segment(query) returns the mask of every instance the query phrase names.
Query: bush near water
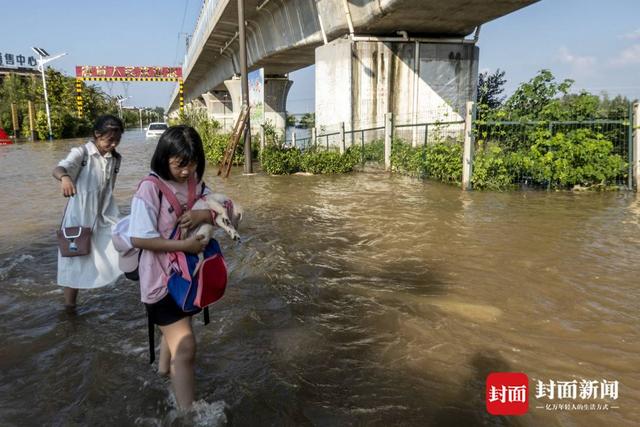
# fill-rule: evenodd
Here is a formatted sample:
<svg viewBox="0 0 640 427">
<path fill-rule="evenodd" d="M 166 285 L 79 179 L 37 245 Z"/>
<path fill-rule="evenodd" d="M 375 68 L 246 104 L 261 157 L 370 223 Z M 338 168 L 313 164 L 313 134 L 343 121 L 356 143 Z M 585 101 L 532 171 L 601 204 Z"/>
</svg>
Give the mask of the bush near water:
<svg viewBox="0 0 640 427">
<path fill-rule="evenodd" d="M 54 139 L 82 137 L 90 136 L 95 119 L 100 115 L 107 114 L 119 115 L 117 98 L 106 93 L 98 86 L 82 82 L 83 106 L 83 117 L 79 117 L 77 110 L 76 97 L 76 79 L 52 68 L 48 67 L 45 72 L 50 110 L 52 133 Z M 44 100 L 44 92 L 41 78 L 14 74 L 0 75 L 0 127 L 11 134 L 15 133 L 11 110 L 11 105 L 15 104 L 18 126 L 15 132 L 19 138 L 29 138 L 31 133 L 28 109 L 28 102 L 32 101 L 34 108 L 34 131 L 37 138 L 45 141 L 48 137 L 48 128 Z M 125 127 L 139 127 L 139 115 L 138 111 L 123 109 L 122 113 Z M 156 117 L 164 117 L 164 108 L 157 107 L 153 109 Z"/>
<path fill-rule="evenodd" d="M 493 75 L 481 74 L 478 91 L 478 117 L 475 123 L 476 152 L 474 158 L 472 182 L 473 188 L 481 190 L 507 190 L 515 188 L 523 182 L 534 186 L 563 189 L 579 186 L 595 189 L 611 189 L 627 172 L 628 162 L 618 153 L 621 140 L 625 138 L 624 129 L 606 129 L 588 124 L 581 126 L 580 121 L 608 118 L 620 119 L 621 124 L 628 116 L 630 100 L 622 97 L 611 99 L 606 95 L 599 97 L 583 91 L 578 94 L 568 94 L 573 82 L 568 79 L 558 83 L 548 70 L 542 70 L 530 81 L 521 85 L 507 101 L 500 97 L 505 82 L 504 73 L 499 70 Z M 277 135 L 272 125 L 267 123 L 265 127 L 265 149 L 259 153 L 257 137 L 252 149 L 255 158 L 259 158 L 263 169 L 268 174 L 277 175 L 307 172 L 318 174 L 348 173 L 367 162 L 384 164 L 384 141 L 378 140 L 350 147 L 343 153 L 312 147 L 303 150 L 285 145 L 282 136 Z M 392 142 L 391 159 L 392 171 L 417 177 L 431 179 L 452 184 L 460 184 L 462 179 L 462 145 L 460 141 L 450 138 L 432 141 L 423 146 L 414 147 L 408 142 L 395 137 Z M 181 115 L 178 121 L 194 126 L 202 136 L 208 161 L 219 163 L 230 136 L 221 134 L 217 123 L 208 119 L 205 113 L 192 111 Z M 553 132 L 547 129 L 548 125 L 558 121 L 577 121 L 577 125 L 569 129 Z M 243 147 L 240 143 L 234 158 L 234 164 L 240 165 L 244 162 Z M 500 125 L 504 121 L 542 124 L 542 126 L 512 126 Z"/>
</svg>

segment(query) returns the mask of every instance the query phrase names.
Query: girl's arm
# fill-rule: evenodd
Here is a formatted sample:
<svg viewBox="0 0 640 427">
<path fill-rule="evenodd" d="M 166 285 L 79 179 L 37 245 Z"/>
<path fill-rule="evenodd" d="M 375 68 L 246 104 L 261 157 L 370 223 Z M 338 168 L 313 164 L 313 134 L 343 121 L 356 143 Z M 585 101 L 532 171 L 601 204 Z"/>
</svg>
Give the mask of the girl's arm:
<svg viewBox="0 0 640 427">
<path fill-rule="evenodd" d="M 156 252 L 176 252 L 199 253 L 204 250 L 208 243 L 203 240 L 203 236 L 197 235 L 184 240 L 180 240 L 166 239 L 161 237 L 149 238 L 139 238 L 131 237 L 131 242 L 134 247 Z"/>
<path fill-rule="evenodd" d="M 72 179 L 65 168 L 61 166 L 57 166 L 53 172 L 53 177 L 61 182 L 61 189 L 64 197 L 70 197 L 76 195 L 76 189 Z"/>
<path fill-rule="evenodd" d="M 52 174 L 54 178 L 61 182 L 61 188 L 62 192 L 65 197 L 70 197 L 75 195 L 77 191 L 74 181 L 76 178 L 82 167 L 82 163 L 84 155 L 84 150 L 80 147 L 73 147 L 66 158 L 59 162 L 57 166 L 54 169 Z"/>
</svg>

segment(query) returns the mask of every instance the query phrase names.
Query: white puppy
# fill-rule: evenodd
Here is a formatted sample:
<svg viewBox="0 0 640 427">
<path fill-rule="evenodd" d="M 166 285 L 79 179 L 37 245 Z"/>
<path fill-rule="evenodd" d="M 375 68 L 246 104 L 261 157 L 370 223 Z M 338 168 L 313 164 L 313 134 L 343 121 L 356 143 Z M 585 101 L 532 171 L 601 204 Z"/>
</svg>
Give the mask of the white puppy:
<svg viewBox="0 0 640 427">
<path fill-rule="evenodd" d="M 198 200 L 194 205 L 192 209 L 196 210 L 203 209 L 211 210 L 215 212 L 215 224 L 224 230 L 235 241 L 240 241 L 240 236 L 237 229 L 243 216 L 243 209 L 238 205 L 234 204 L 232 200 L 223 194 L 219 193 L 210 193 L 203 198 Z M 194 233 L 197 235 L 202 235 L 207 242 L 213 237 L 214 232 L 214 228 L 211 224 L 205 223 L 199 226 Z M 193 233 L 187 233 L 190 235 Z"/>
<path fill-rule="evenodd" d="M 235 241 L 240 241 L 240 237 L 237 228 L 243 216 L 243 209 L 238 205 L 234 204 L 232 200 L 223 194 L 219 193 L 211 193 L 200 199 L 195 203 L 192 209 L 197 210 L 211 210 L 215 212 L 215 224 L 227 232 L 228 235 Z M 195 231 L 182 233 L 183 239 L 192 235 L 202 235 L 205 242 L 208 242 L 213 236 L 215 230 L 213 225 L 206 223 L 202 223 Z M 193 273 L 195 275 L 198 271 L 204 259 L 204 254 L 200 252 L 198 263 Z"/>
</svg>

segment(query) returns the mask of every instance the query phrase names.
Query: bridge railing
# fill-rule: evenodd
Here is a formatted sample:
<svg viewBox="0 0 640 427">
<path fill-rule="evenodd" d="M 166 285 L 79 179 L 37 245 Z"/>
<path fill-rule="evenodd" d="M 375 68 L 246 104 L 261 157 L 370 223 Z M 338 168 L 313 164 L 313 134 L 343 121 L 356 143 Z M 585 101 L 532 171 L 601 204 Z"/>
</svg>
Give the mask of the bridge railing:
<svg viewBox="0 0 640 427">
<path fill-rule="evenodd" d="M 205 0 L 199 15 L 193 32 L 191 36 L 188 48 L 183 61 L 183 76 L 185 77 L 189 72 L 198 53 L 201 49 L 206 40 L 209 35 L 210 24 L 215 14 L 217 5 L 223 1 L 221 0 Z"/>
</svg>

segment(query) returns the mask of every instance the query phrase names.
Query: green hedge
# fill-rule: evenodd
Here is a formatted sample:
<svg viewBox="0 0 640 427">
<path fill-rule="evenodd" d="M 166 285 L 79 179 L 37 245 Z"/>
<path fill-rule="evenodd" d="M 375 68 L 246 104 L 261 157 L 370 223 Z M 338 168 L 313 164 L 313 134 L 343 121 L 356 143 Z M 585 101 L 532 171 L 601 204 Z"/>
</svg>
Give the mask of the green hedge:
<svg viewBox="0 0 640 427">
<path fill-rule="evenodd" d="M 274 175 L 279 175 L 290 174 L 301 171 L 300 167 L 302 154 L 297 148 L 283 148 L 276 146 L 268 146 L 260 153 L 260 159 L 263 170 L 269 174 Z"/>
<path fill-rule="evenodd" d="M 324 151 L 310 150 L 303 153 L 301 157 L 300 167 L 302 171 L 317 174 L 330 174 L 345 173 L 353 171 L 359 160 L 358 153 L 354 150 L 349 149 L 343 154 L 333 151 Z"/>
<path fill-rule="evenodd" d="M 587 129 L 579 129 L 566 133 L 557 133 L 553 136 L 547 131 L 539 131 L 531 135 L 532 143 L 528 149 L 523 148 L 517 151 L 505 151 L 496 144 L 481 141 L 475 156 L 472 181 L 474 189 L 504 190 L 512 188 L 525 178 L 533 184 L 550 188 L 571 188 L 576 185 L 601 189 L 614 188 L 616 179 L 625 175 L 628 164 L 620 155 L 613 153 L 613 144 L 603 134 Z"/>
<path fill-rule="evenodd" d="M 392 170 L 408 174 L 414 176 L 425 177 L 449 183 L 460 183 L 462 175 L 462 148 L 461 144 L 454 142 L 442 142 L 425 146 L 413 147 L 407 142 L 400 140 L 394 140 L 392 144 L 391 162 L 392 166 Z"/>
<path fill-rule="evenodd" d="M 579 129 L 564 133 L 559 132 L 553 135 L 546 131 L 527 132 L 527 144 L 518 150 L 505 149 L 497 143 L 480 139 L 475 155 L 472 180 L 473 188 L 480 190 L 511 190 L 524 180 L 532 184 L 549 188 L 571 188 L 576 185 L 598 189 L 614 188 L 616 180 L 626 173 L 628 164 L 620 155 L 615 154 L 612 142 L 604 135 L 589 129 Z M 303 152 L 296 148 L 286 148 L 276 142 L 270 144 L 259 154 L 257 138 L 252 147 L 254 158 L 259 157 L 264 171 L 273 175 L 290 174 L 301 171 L 316 174 L 332 174 L 352 172 L 360 162 L 374 161 L 382 163 L 384 159 L 384 144 L 382 140 L 375 140 L 362 146 L 354 145 L 343 154 L 333 151 L 310 149 Z M 393 171 L 418 177 L 432 179 L 447 183 L 460 184 L 462 177 L 462 143 L 455 141 L 449 141 L 415 147 L 399 138 L 392 141 L 391 162 Z M 213 164 L 220 163 L 230 135 L 219 133 L 219 126 L 216 122 L 198 117 L 191 117 L 190 121 L 202 136 L 207 160 Z M 243 147 L 240 143 L 234 158 L 234 164 L 240 165 L 244 162 Z"/>
<path fill-rule="evenodd" d="M 316 174 L 326 174 L 347 173 L 353 171 L 360 160 L 359 153 L 355 150 L 349 149 L 343 154 L 333 151 L 323 151 L 312 149 L 302 152 L 296 148 L 286 148 L 272 144 L 264 149 L 260 157 L 263 170 L 268 173 L 273 175 L 290 174 L 301 171 Z"/>
</svg>

